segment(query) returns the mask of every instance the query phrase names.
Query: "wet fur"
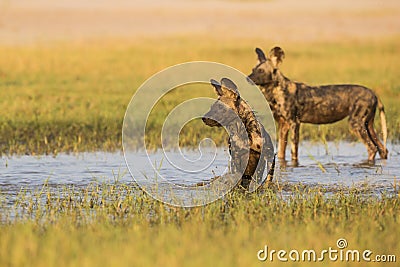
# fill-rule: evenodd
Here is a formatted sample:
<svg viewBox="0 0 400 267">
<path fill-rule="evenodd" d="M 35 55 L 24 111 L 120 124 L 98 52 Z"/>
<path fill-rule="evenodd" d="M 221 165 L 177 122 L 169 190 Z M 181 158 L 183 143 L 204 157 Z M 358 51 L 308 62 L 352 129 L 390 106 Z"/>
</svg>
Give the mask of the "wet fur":
<svg viewBox="0 0 400 267">
<path fill-rule="evenodd" d="M 256 50 L 259 62 L 248 77 L 253 82 L 259 86 L 269 104 L 279 128 L 279 147 L 278 158 L 285 159 L 285 153 L 288 135 L 290 129 L 291 149 L 292 161 L 298 162 L 298 152 L 300 123 L 324 124 L 336 122 L 347 117 L 349 118 L 349 129 L 366 145 L 368 152 L 368 160 L 373 161 L 377 152 L 379 152 L 381 158 L 386 159 L 388 155 L 388 151 L 386 147 L 387 130 L 384 109 L 383 105 L 373 91 L 363 86 L 346 84 L 340 85 L 312 86 L 297 82 L 293 82 L 282 74 L 279 69 L 279 65 L 283 60 L 285 55 L 282 49 L 278 47 L 274 47 L 266 57 L 262 50 L 258 48 Z M 381 143 L 374 129 L 374 119 L 377 106 L 379 110 L 382 126 L 384 144 Z"/>
<path fill-rule="evenodd" d="M 273 147 L 269 134 L 265 130 L 263 126 L 257 119 L 253 111 L 246 101 L 241 98 L 235 84 L 228 79 L 223 78 L 220 85 L 215 79 L 211 81 L 219 97 L 217 101 L 211 106 L 210 111 L 205 114 L 202 119 L 205 124 L 212 127 L 225 127 L 230 135 L 228 140 L 229 146 L 229 151 L 231 155 L 233 172 L 240 171 L 244 173 L 242 177 L 241 184 L 244 188 L 248 188 L 252 179 L 259 179 L 264 171 L 266 162 L 270 165 L 270 170 L 265 181 L 271 181 L 273 177 L 274 165 L 274 151 L 268 149 Z M 260 155 L 264 156 L 258 170 L 257 167 L 260 159 Z M 247 162 L 246 166 L 242 165 Z"/>
</svg>

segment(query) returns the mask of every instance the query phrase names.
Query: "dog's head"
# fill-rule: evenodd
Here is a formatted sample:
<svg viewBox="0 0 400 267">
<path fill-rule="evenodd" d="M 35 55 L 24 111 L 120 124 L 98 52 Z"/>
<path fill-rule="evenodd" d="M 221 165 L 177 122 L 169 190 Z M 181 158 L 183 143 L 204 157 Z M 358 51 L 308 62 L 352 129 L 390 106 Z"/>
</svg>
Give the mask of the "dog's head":
<svg viewBox="0 0 400 267">
<path fill-rule="evenodd" d="M 227 126 L 231 123 L 238 118 L 238 108 L 240 101 L 240 95 L 236 85 L 228 78 L 223 78 L 220 83 L 217 81 L 212 79 L 210 80 L 211 84 L 214 88 L 218 96 L 218 100 L 213 104 L 208 112 L 204 115 L 202 119 L 205 124 L 212 127 L 214 126 L 219 127 L 223 126 Z"/>
<path fill-rule="evenodd" d="M 268 85 L 274 82 L 277 71 L 279 66 L 282 62 L 285 56 L 284 51 L 279 47 L 275 47 L 270 50 L 268 57 L 266 57 L 264 53 L 259 47 L 255 51 L 258 57 L 258 61 L 257 65 L 253 68 L 252 72 L 248 77 L 249 82 L 253 82 L 257 85 L 263 86 L 264 85 Z"/>
</svg>

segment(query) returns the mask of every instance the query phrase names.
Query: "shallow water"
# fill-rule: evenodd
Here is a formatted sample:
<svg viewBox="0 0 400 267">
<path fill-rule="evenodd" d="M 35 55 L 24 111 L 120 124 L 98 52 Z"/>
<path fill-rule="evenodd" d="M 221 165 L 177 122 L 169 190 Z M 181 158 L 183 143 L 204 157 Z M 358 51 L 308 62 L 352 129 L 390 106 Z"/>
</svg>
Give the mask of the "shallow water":
<svg viewBox="0 0 400 267">
<path fill-rule="evenodd" d="M 389 144 L 388 148 L 390 152 L 388 160 L 380 160 L 378 155 L 374 165 L 367 165 L 364 161 L 367 157 L 366 148 L 360 143 L 337 142 L 339 143 L 330 142 L 326 144 L 302 142 L 300 146 L 299 166 L 295 167 L 288 163 L 285 167 L 280 163 L 277 179 L 281 182 L 298 183 L 309 185 L 321 185 L 329 187 L 356 186 L 368 185 L 376 188 L 376 192 L 385 191 L 394 191 L 394 184 L 399 188 L 400 164 L 400 145 Z M 117 180 L 124 183 L 131 184 L 135 183 L 127 169 L 124 158 L 122 153 L 113 153 L 95 152 L 97 153 L 62 154 L 55 156 L 22 156 L 2 157 L 0 163 L 0 194 L 11 201 L 22 189 L 33 190 L 40 188 L 47 182 L 48 186 L 53 187 L 67 186 L 84 187 L 94 182 L 100 182 L 112 183 Z M 172 171 L 167 165 L 162 167 L 172 182 L 187 184 L 193 184 L 199 182 L 198 175 L 185 174 L 184 179 L 181 173 Z M 227 164 L 227 152 L 221 150 L 215 162 L 217 169 L 224 170 Z M 196 152 L 185 151 L 185 154 L 196 158 Z M 178 153 L 170 153 L 170 157 L 178 156 Z M 288 150 L 287 158 L 291 155 Z M 207 176 L 202 180 L 207 180 Z"/>
<path fill-rule="evenodd" d="M 393 188 L 394 183 L 399 183 L 400 173 L 400 145 L 392 144 L 388 144 L 389 155 L 389 159 L 382 161 L 377 153 L 375 163 L 371 165 L 366 160 L 368 155 L 365 146 L 360 143 L 336 142 L 328 142 L 326 145 L 321 143 L 306 143 L 300 144 L 299 167 L 291 167 L 289 162 L 286 168 L 281 168 L 281 179 L 290 182 L 299 182 L 309 184 L 336 185 L 352 186 L 359 184 L 365 184 L 385 188 Z M 287 151 L 287 159 L 291 153 Z"/>
</svg>

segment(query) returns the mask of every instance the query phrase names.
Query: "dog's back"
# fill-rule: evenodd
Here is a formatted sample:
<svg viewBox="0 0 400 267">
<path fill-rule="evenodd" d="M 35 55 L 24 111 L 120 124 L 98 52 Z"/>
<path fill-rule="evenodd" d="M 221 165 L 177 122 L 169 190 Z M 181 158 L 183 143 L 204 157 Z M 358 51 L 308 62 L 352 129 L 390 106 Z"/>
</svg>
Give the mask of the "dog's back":
<svg viewBox="0 0 400 267">
<path fill-rule="evenodd" d="M 310 86 L 296 82 L 297 91 L 295 100 L 297 109 L 297 115 L 301 122 L 305 123 L 320 124 L 332 123 L 343 119 L 351 113 L 355 101 L 361 101 L 365 102 L 365 106 L 369 106 L 376 107 L 377 102 L 377 98 L 374 92 L 367 88 L 359 85 L 352 85 L 348 84 L 340 85 Z"/>
</svg>

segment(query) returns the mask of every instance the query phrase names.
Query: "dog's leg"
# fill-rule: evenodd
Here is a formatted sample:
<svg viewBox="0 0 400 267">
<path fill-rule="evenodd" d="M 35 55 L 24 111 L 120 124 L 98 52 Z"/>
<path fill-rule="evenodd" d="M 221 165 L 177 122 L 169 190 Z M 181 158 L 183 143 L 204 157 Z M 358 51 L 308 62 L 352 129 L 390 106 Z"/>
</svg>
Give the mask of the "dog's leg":
<svg viewBox="0 0 400 267">
<path fill-rule="evenodd" d="M 387 159 L 388 153 L 387 149 L 385 147 L 381 142 L 378 137 L 374 129 L 374 118 L 375 112 L 372 113 L 374 113 L 370 120 L 367 123 L 368 126 L 367 127 L 369 134 L 371 138 L 378 150 L 379 154 L 382 159 Z"/>
<path fill-rule="evenodd" d="M 350 116 L 349 120 L 351 131 L 356 134 L 359 139 L 364 143 L 367 148 L 368 154 L 368 160 L 369 162 L 373 162 L 375 158 L 375 156 L 378 150 L 373 141 L 370 137 L 368 130 L 368 128 L 367 123 L 363 122 L 362 122 L 358 119 L 354 119 L 354 118 Z"/>
<path fill-rule="evenodd" d="M 285 160 L 285 154 L 287 142 L 289 128 L 290 128 L 289 124 L 283 119 L 281 118 L 279 121 L 278 125 L 279 129 L 279 144 L 278 159 L 283 160 Z"/>
<path fill-rule="evenodd" d="M 291 137 L 291 152 L 292 164 L 293 162 L 296 166 L 298 163 L 298 151 L 299 137 L 300 123 L 298 122 L 294 122 L 290 125 Z"/>
</svg>

